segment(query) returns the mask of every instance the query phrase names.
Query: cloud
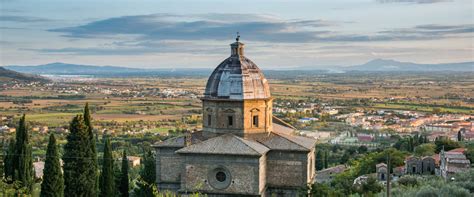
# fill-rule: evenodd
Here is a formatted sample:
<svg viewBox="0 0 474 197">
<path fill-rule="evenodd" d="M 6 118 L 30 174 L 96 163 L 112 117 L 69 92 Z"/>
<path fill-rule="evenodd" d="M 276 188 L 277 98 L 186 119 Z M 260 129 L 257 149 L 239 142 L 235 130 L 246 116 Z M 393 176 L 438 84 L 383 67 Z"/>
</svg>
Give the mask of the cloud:
<svg viewBox="0 0 474 197">
<path fill-rule="evenodd" d="M 201 43 L 197 43 L 190 41 L 143 41 L 139 42 L 129 41 L 121 41 L 92 47 L 78 47 L 56 48 L 50 48 L 36 49 L 24 48 L 21 50 L 30 51 L 34 51 L 42 53 L 53 54 L 83 55 L 138 55 L 160 53 L 175 53 L 198 54 L 213 54 L 228 50 L 227 46 Z"/>
<path fill-rule="evenodd" d="M 0 26 L 0 29 L 5 30 L 24 30 L 28 28 L 11 27 Z"/>
<path fill-rule="evenodd" d="M 235 32 L 240 32 L 242 36 L 245 40 L 263 41 L 296 42 L 305 42 L 311 40 L 315 40 L 318 34 L 330 33 L 329 31 L 317 29 L 321 27 L 327 27 L 336 24 L 333 22 L 318 20 L 282 20 L 268 15 L 242 14 L 222 14 L 190 15 L 186 16 L 178 15 L 156 14 L 154 15 L 126 16 L 96 21 L 80 26 L 55 29 L 49 30 L 53 32 L 59 32 L 68 37 L 84 38 L 103 37 L 118 35 L 139 35 L 142 39 L 151 40 L 228 40 L 230 35 L 235 35 Z"/>
<path fill-rule="evenodd" d="M 195 40 L 229 40 L 237 31 L 241 33 L 243 39 L 252 41 L 282 43 L 301 43 L 324 42 L 362 42 L 408 40 L 417 40 L 438 39 L 450 35 L 472 32 L 473 26 L 471 25 L 448 26 L 431 24 L 418 26 L 412 28 L 388 30 L 365 34 L 354 34 L 342 32 L 338 32 L 327 30 L 335 26 L 340 26 L 344 22 L 339 22 L 320 20 L 285 20 L 269 15 L 247 14 L 212 14 L 190 15 L 156 14 L 150 15 L 127 16 L 105 19 L 92 22 L 80 26 L 52 29 L 48 31 L 61 33 L 64 37 L 79 38 L 92 38 L 111 37 L 119 35 L 131 35 L 136 36 L 139 41 L 147 41 L 178 40 L 188 41 Z"/>
<path fill-rule="evenodd" d="M 16 22 L 27 23 L 44 22 L 48 22 L 52 21 L 52 20 L 44 18 L 27 16 L 23 16 L 7 15 L 0 15 L 0 21 L 7 22 Z"/>
<path fill-rule="evenodd" d="M 472 32 L 474 25 L 440 25 L 432 24 L 428 24 L 426 25 L 422 25 L 416 26 L 417 29 L 426 30 L 442 30 L 453 31 L 462 30 L 469 30 Z"/>
<path fill-rule="evenodd" d="M 450 2 L 453 0 L 376 0 L 376 2 L 381 3 L 409 3 L 426 4 L 438 3 L 445 2 Z"/>
<path fill-rule="evenodd" d="M 165 14 L 126 16 L 97 20 L 83 25 L 47 30 L 59 33 L 64 37 L 86 39 L 105 39 L 109 42 L 90 46 L 57 48 L 25 49 L 43 53 L 85 55 L 132 55 L 162 53 L 173 53 L 204 54 L 217 53 L 227 50 L 227 45 L 222 45 L 222 41 L 229 41 L 235 36 L 235 32 L 240 31 L 243 41 L 250 41 L 271 47 L 277 44 L 294 44 L 296 49 L 298 45 L 320 43 L 356 43 L 402 41 L 433 40 L 455 37 L 472 37 L 474 25 L 470 24 L 457 25 L 428 24 L 405 28 L 389 29 L 365 34 L 335 31 L 329 29 L 336 29 L 346 23 L 344 22 L 317 20 L 300 20 L 296 19 L 286 20 L 270 15 L 248 14 L 203 14 L 187 15 Z"/>
<path fill-rule="evenodd" d="M 420 25 L 413 28 L 408 28 L 396 29 L 385 31 L 378 32 L 381 34 L 394 37 L 403 38 L 409 38 L 422 40 L 425 39 L 435 39 L 448 37 L 457 34 L 468 34 L 474 32 L 474 24 L 454 25 L 439 25 L 429 24 L 427 25 Z"/>
</svg>

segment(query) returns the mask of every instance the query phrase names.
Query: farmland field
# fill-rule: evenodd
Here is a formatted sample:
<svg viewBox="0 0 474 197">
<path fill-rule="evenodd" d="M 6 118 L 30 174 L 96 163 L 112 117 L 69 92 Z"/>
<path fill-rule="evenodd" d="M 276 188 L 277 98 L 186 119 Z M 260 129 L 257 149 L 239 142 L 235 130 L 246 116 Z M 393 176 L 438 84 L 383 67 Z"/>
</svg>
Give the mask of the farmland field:
<svg viewBox="0 0 474 197">
<path fill-rule="evenodd" d="M 0 114 L 18 116 L 23 113 L 27 114 L 30 120 L 43 125 L 54 126 L 66 126 L 73 116 L 81 112 L 85 103 L 89 103 L 93 112 L 95 121 L 104 122 L 114 122 L 157 121 L 161 124 L 174 125 L 185 117 L 192 116 L 199 116 L 201 108 L 199 97 L 203 94 L 206 78 L 135 78 L 95 78 L 91 80 L 56 83 L 52 86 L 38 86 L 3 89 L 0 92 Z M 273 98 L 278 99 L 289 99 L 298 100 L 317 99 L 321 102 L 347 101 L 356 102 L 354 106 L 378 109 L 390 109 L 409 110 L 429 112 L 436 108 L 444 112 L 474 114 L 474 78 L 472 73 L 458 74 L 431 74 L 415 74 L 374 75 L 358 74 L 323 74 L 312 77 L 307 76 L 277 77 L 268 76 Z M 364 104 L 357 105 L 362 100 Z"/>
</svg>

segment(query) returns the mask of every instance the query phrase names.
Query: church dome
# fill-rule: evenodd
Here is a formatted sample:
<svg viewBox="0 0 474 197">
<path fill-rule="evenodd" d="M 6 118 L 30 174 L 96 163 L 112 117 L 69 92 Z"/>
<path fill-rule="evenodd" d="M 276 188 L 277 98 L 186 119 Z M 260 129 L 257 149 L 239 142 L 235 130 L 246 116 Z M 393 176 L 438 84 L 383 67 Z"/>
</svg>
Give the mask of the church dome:
<svg viewBox="0 0 474 197">
<path fill-rule="evenodd" d="M 209 78 L 206 87 L 204 95 L 204 99 L 230 99 L 234 100 L 257 99 L 267 99 L 271 98 L 269 86 L 267 81 L 263 74 L 257 65 L 243 55 L 243 50 L 244 44 L 240 42 L 237 37 L 236 42 L 231 44 L 231 56 L 218 65 Z"/>
</svg>

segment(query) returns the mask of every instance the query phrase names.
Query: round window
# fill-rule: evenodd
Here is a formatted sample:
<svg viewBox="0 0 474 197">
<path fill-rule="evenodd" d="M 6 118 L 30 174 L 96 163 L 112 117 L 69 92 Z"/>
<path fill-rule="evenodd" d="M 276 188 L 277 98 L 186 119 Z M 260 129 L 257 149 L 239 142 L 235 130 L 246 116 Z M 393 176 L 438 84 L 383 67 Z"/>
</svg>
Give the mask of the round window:
<svg viewBox="0 0 474 197">
<path fill-rule="evenodd" d="M 229 170 L 223 166 L 216 166 L 216 167 L 210 170 L 209 169 L 208 179 L 208 183 L 214 188 L 220 190 L 228 188 L 230 185 L 231 184 L 232 176 Z"/>
<path fill-rule="evenodd" d="M 216 173 L 216 179 L 220 182 L 224 182 L 226 179 L 226 174 L 224 172 L 220 171 Z"/>
</svg>

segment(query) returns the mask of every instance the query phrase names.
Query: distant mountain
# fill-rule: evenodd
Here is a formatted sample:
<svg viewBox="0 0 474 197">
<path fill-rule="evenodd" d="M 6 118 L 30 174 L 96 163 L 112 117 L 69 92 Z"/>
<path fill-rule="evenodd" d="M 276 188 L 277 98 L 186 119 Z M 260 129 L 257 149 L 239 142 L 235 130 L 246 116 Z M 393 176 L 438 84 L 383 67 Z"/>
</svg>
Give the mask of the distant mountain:
<svg viewBox="0 0 474 197">
<path fill-rule="evenodd" d="M 60 63 L 52 63 L 48 64 L 35 66 L 19 66 L 15 65 L 9 66 L 4 66 L 7 68 L 15 71 L 34 74 L 51 75 L 82 75 L 105 76 L 115 77 L 120 76 L 201 76 L 205 76 L 209 75 L 210 69 L 194 68 L 161 69 L 149 69 L 131 68 L 115 66 L 103 66 L 83 65 Z"/>
<path fill-rule="evenodd" d="M 58 63 L 52 63 L 43 65 L 33 66 L 4 66 L 7 68 L 19 72 L 41 74 L 63 74 L 68 75 L 75 74 L 73 75 L 95 74 L 107 74 L 120 73 L 139 72 L 143 72 L 145 69 L 128 68 L 124 67 L 110 66 L 103 66 L 81 65 L 61 63 L 57 62 Z"/>
<path fill-rule="evenodd" d="M 469 71 L 474 72 L 474 62 L 453 63 L 433 64 L 420 64 L 408 62 L 401 62 L 393 60 L 379 59 L 374 59 L 364 64 L 360 65 L 346 67 L 342 68 L 347 71 L 411 71 L 422 72 L 445 71 Z"/>
<path fill-rule="evenodd" d="M 168 76 L 175 77 L 179 76 L 194 77 L 208 77 L 212 71 L 211 68 L 187 68 L 165 69 L 146 69 L 132 68 L 113 66 L 103 66 L 83 65 L 60 63 L 53 63 L 49 64 L 34 66 L 5 66 L 5 68 L 18 72 L 34 74 L 63 75 L 82 75 L 105 76 Z M 291 69 L 273 70 L 266 70 L 266 73 L 272 76 L 274 75 L 278 76 L 288 74 L 289 71 L 297 75 L 306 75 L 314 73 L 318 74 L 325 73 L 335 73 L 355 71 L 374 72 L 406 71 L 421 72 L 446 71 L 474 71 L 474 62 L 455 63 L 435 64 L 419 64 L 407 62 L 401 62 L 393 60 L 375 59 L 364 64 L 352 66 L 342 66 L 296 67 Z"/>
<path fill-rule="evenodd" d="M 4 67 L 0 67 L 0 81 L 6 82 L 9 81 L 14 81 L 33 82 L 47 82 L 50 80 L 48 79 L 37 75 L 25 74 L 21 73 L 3 68 Z"/>
</svg>

